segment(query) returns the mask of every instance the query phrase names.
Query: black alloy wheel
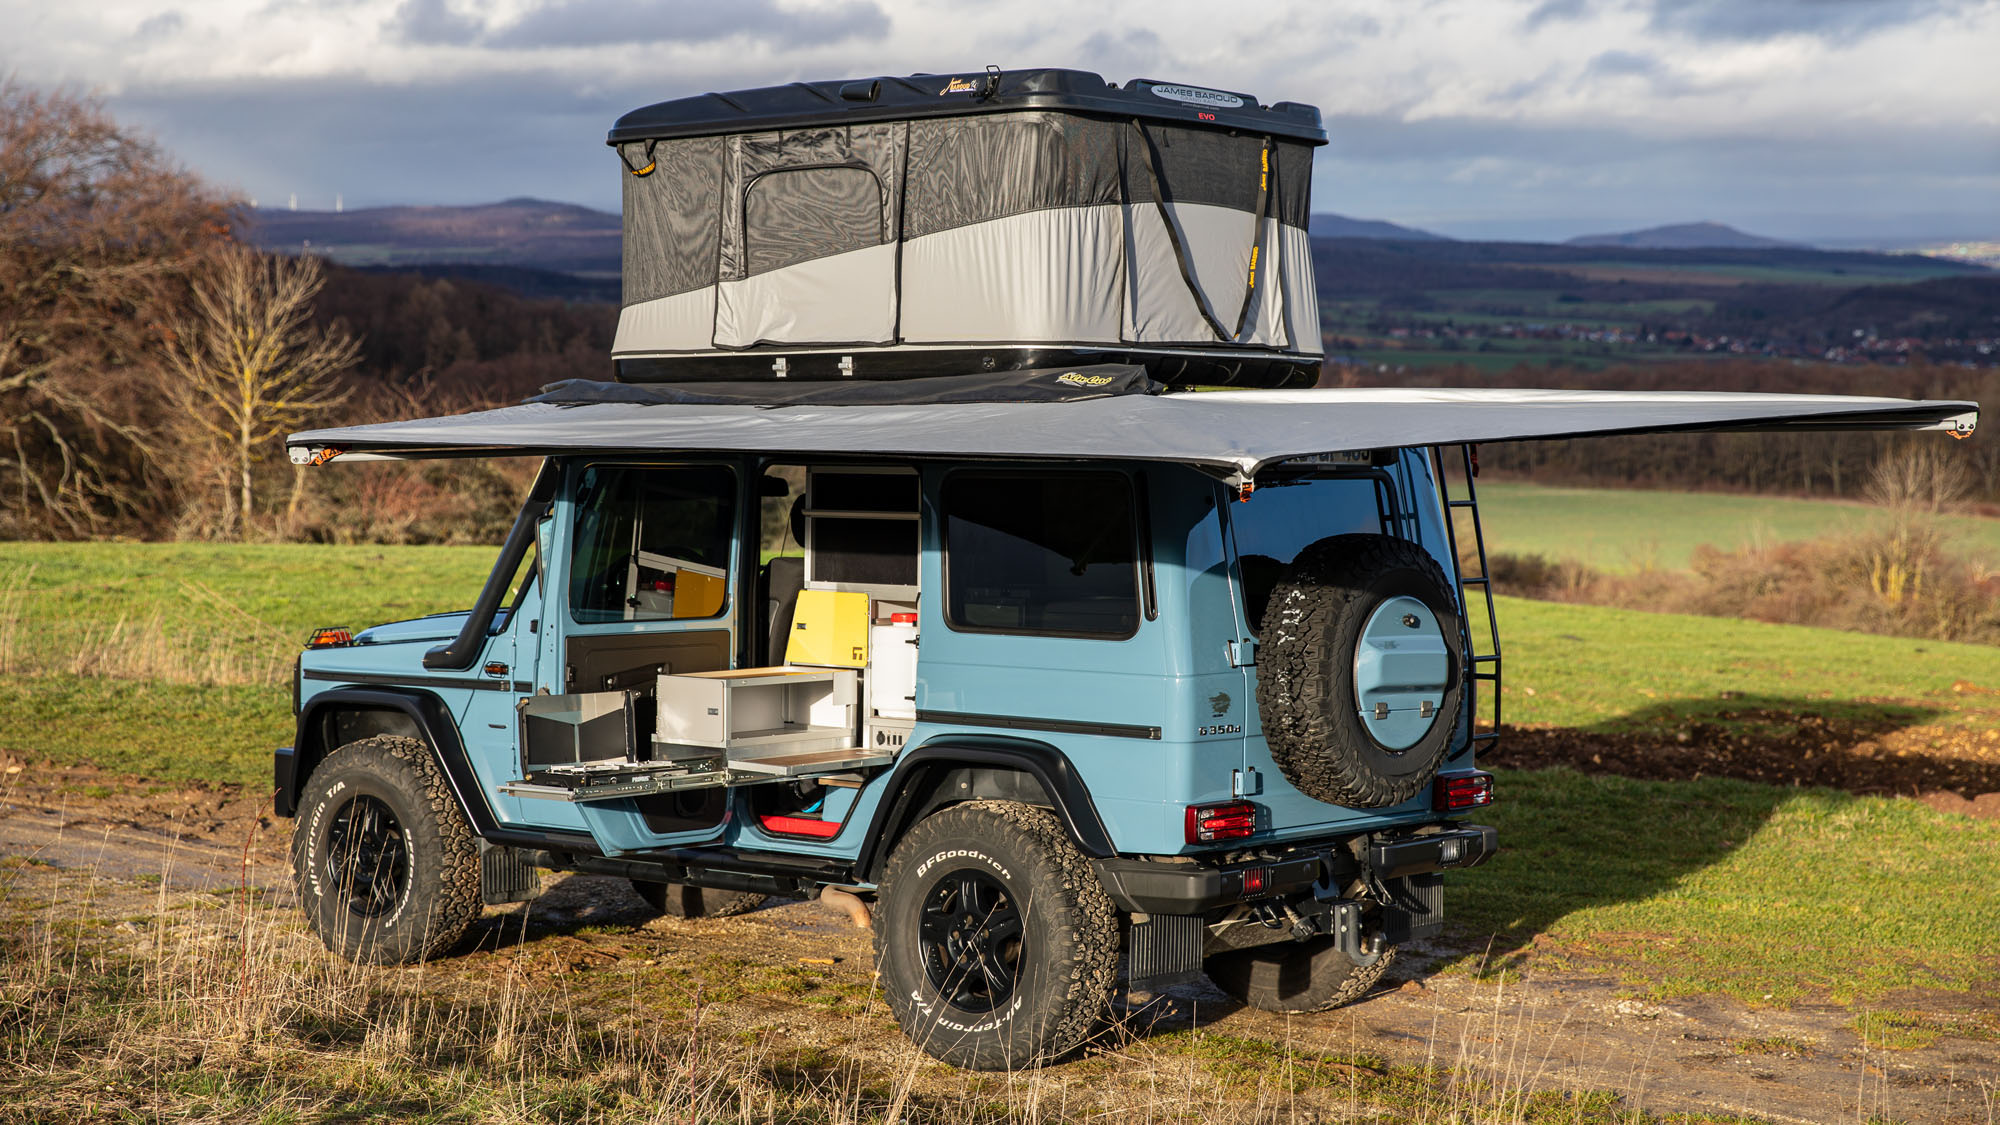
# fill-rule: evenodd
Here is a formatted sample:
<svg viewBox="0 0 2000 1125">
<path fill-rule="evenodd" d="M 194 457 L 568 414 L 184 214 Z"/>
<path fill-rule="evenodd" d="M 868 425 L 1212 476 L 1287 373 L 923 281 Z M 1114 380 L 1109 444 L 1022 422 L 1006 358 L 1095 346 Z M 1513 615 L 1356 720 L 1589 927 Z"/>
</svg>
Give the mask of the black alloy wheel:
<svg viewBox="0 0 2000 1125">
<path fill-rule="evenodd" d="M 373 918 L 392 912 L 402 900 L 409 884 L 410 870 L 407 834 L 388 805 L 373 795 L 359 794 L 336 811 L 329 824 L 324 860 L 324 878 L 345 898 L 347 910 L 356 917 Z"/>
<path fill-rule="evenodd" d="M 994 1011 L 1012 997 L 1021 966 L 1023 920 L 1016 905 L 999 881 L 978 870 L 960 870 L 933 888 L 926 898 L 919 920 L 919 941 L 925 972 L 936 991 L 961 1012 L 980 1013 Z"/>
<path fill-rule="evenodd" d="M 336 748 L 312 771 L 302 788 L 291 847 L 295 885 L 307 920 L 329 950 L 351 961 L 370 964 L 408 964 L 439 956 L 460 939 L 482 909 L 480 847 L 427 744 L 404 736 L 377 735 Z"/>
<path fill-rule="evenodd" d="M 981 1070 L 1013 1070 L 1054 1061 L 1079 1048 L 1104 1017 L 1120 954 L 1117 913 L 1090 863 L 1050 809 L 1010 801 L 977 800 L 945 807 L 917 822 L 897 842 L 882 872 L 874 915 L 876 963 L 885 1000 L 900 1026 L 923 1051 L 949 1064 Z"/>
</svg>

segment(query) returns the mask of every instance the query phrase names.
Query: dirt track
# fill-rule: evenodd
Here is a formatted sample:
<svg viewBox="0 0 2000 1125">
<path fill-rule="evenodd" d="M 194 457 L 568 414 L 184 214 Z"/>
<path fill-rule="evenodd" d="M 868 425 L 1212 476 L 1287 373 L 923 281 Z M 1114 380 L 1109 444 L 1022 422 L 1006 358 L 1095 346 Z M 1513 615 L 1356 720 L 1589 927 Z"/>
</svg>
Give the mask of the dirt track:
<svg viewBox="0 0 2000 1125">
<path fill-rule="evenodd" d="M 1207 987 L 1187 988 L 1125 1008 L 1126 1026 L 1141 1038 L 1191 1026 L 1313 1050 L 1366 1052 L 1400 1063 L 1481 1067 L 1535 1086 L 1606 1089 L 1648 1109 L 1741 1113 L 1781 1122 L 1857 1121 L 1879 1114 L 1896 1120 L 1990 1122 L 2000 1107 L 2000 1043 L 1944 1038 L 1931 1048 L 1883 1052 L 1867 1047 L 1850 1027 L 1855 1012 L 1828 1004 L 1759 1010 L 1719 997 L 1652 1005 L 1621 998 L 1613 976 L 1538 972 L 1531 956 L 1525 979 L 1502 988 L 1461 974 L 1429 975 L 1429 966 L 1456 949 L 1420 948 L 1393 968 L 1377 992 L 1349 1008 L 1318 1016 L 1286 1018 L 1245 1009 Z M 166 893 L 262 888 L 281 901 L 289 896 L 285 844 L 291 822 L 270 819 L 266 802 L 238 791 L 197 787 L 155 788 L 89 771 L 37 767 L 0 775 L 0 854 L 38 861 L 1 878 L 33 878 L 33 872 L 95 870 L 93 897 L 107 908 L 128 909 Z M 504 966 L 559 985 L 620 966 L 711 966 L 717 957 L 780 968 L 808 963 L 860 994 L 871 986 L 869 939 L 815 905 L 783 902 L 741 918 L 690 923 L 649 918 L 622 881 L 574 875 L 552 879 L 533 907 L 493 908 L 461 951 L 429 971 L 473 988 Z M 739 1018 L 777 1027 L 790 1041 L 851 1054 L 888 1053 L 902 1047 L 878 1000 L 862 1020 L 774 996 L 761 996 Z M 1551 737 L 1524 740 L 1544 765 L 1553 748 L 1587 745 Z M 1591 749 L 1597 768 L 1620 761 L 1621 747 Z M 948 1088 L 954 1078 L 942 1071 L 931 1080 Z M 1999 997 L 1983 1015 L 2000 1018 Z"/>
</svg>

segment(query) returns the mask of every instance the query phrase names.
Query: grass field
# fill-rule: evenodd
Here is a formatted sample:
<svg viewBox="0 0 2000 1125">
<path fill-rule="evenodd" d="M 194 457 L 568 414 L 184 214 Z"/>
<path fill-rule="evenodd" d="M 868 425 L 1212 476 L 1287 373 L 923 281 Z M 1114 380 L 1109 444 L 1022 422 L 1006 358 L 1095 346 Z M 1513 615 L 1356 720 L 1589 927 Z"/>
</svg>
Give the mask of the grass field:
<svg viewBox="0 0 2000 1125">
<path fill-rule="evenodd" d="M 1577 560 L 1602 571 L 1628 571 L 1646 568 L 1683 569 L 1696 545 L 1705 544 L 1732 551 L 1750 543 L 1806 539 L 1851 531 L 1881 517 L 1876 508 L 1852 502 L 1769 496 L 1642 490 L 1562 488 L 1503 481 L 1483 481 L 1480 485 L 1481 514 L 1490 550 Z M 1980 557 L 2000 562 L 2000 519 L 1970 516 L 1942 517 L 1958 547 Z"/>
<path fill-rule="evenodd" d="M 1502 772 L 1499 802 L 1480 818 L 1499 827 L 1505 847 L 1478 871 L 1449 877 L 1454 931 L 1490 945 L 1457 961 L 1473 971 L 1611 971 L 1636 993 L 1661 998 L 1719 992 L 1756 1005 L 1822 998 L 1841 1003 L 1880 1003 L 1901 988 L 1989 992 L 2000 980 L 1993 942 L 2000 929 L 2000 824 L 1936 812 L 1914 801 L 1775 787 L 1721 778 L 1656 782 L 1559 770 Z"/>
<path fill-rule="evenodd" d="M 1502 598 L 1496 600 L 1506 663 L 1505 720 L 1510 724 L 1546 724 L 1609 731 L 1642 729 L 1663 720 L 1711 720 L 1717 712 L 1755 706 L 1840 717 L 1944 724 L 1992 724 L 1995 714 L 1952 686 L 1962 681 L 2000 690 L 2000 648 L 1709 617 Z"/>
<path fill-rule="evenodd" d="M 2000 931 L 2000 825 L 1939 814 L 1911 801 L 1775 788 L 1728 780 L 1648 781 L 1550 771 L 1507 772 L 1493 816 L 1510 848 L 1478 874 L 1454 879 L 1459 928 L 1492 938 L 1487 968 L 1516 966 L 1532 939 L 1542 966 L 1612 960 L 1634 990 L 1664 995 L 1716 989 L 1757 1002 L 1821 995 L 1867 998 L 1910 986 L 1965 989 L 1992 978 L 1991 935 Z M 487 548 L 60 546 L 0 547 L 0 561 L 30 578 L 10 602 L 12 671 L 0 676 L 0 748 L 31 760 L 44 758 L 164 781 L 268 785 L 269 749 L 292 736 L 284 677 L 220 684 L 81 675 L 64 667 L 60 648 L 143 617 L 159 647 L 296 646 L 312 625 L 368 623 L 461 606 L 473 596 L 492 554 Z M 2000 688 L 2000 649 L 1502 598 L 1499 605 L 1507 656 L 1507 720 L 1621 731 L 1753 705 L 1905 723 L 1992 724 L 1995 714 L 1951 690 L 1962 679 Z"/>
</svg>

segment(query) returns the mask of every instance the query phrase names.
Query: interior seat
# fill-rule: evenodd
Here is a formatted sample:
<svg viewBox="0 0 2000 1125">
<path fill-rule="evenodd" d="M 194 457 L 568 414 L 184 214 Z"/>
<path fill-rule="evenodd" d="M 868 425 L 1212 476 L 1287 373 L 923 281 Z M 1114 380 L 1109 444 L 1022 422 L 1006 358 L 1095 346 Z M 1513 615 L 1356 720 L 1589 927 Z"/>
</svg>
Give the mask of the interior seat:
<svg viewBox="0 0 2000 1125">
<path fill-rule="evenodd" d="M 761 666 L 783 665 L 793 624 L 796 604 L 804 583 L 804 558 L 788 555 L 775 557 L 760 568 L 758 582 L 760 601 L 764 614 L 756 659 Z M 794 501 L 789 517 L 792 540 L 802 547 L 805 536 L 804 496 Z"/>
<path fill-rule="evenodd" d="M 765 592 L 764 600 L 766 629 L 761 639 L 760 663 L 768 667 L 783 663 L 793 625 L 796 605 L 804 583 L 804 559 L 797 556 L 779 556 L 765 565 L 762 580 Z"/>
</svg>

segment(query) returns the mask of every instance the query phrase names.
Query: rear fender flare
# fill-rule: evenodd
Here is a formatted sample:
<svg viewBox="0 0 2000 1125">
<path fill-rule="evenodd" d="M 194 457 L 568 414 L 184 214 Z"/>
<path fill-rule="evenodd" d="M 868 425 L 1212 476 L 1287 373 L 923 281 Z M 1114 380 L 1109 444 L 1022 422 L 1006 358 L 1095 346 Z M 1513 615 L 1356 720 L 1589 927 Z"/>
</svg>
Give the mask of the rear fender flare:
<svg viewBox="0 0 2000 1125">
<path fill-rule="evenodd" d="M 856 874 L 865 881 L 877 881 L 896 841 L 924 815 L 957 796 L 941 791 L 953 776 L 997 770 L 1023 775 L 1021 781 L 1036 785 L 1074 843 L 1089 857 L 1104 858 L 1117 854 L 1088 791 L 1069 759 L 1055 746 L 1036 740 L 1003 736 L 944 735 L 902 755 L 886 785 L 883 799 L 877 805 L 855 863 Z M 1005 793 L 967 792 L 966 797 L 1013 796 Z"/>
</svg>

